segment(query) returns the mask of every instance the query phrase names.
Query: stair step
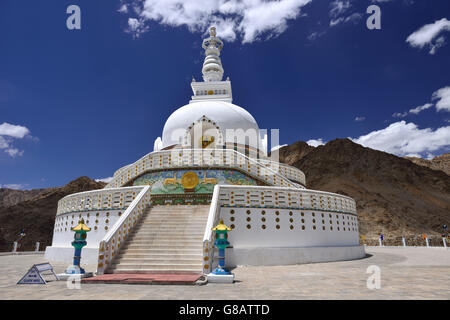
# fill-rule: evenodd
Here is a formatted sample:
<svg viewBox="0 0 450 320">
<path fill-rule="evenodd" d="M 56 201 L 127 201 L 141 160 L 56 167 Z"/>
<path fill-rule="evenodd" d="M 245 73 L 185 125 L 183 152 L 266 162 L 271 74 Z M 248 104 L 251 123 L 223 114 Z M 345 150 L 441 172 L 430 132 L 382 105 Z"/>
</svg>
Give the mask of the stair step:
<svg viewBox="0 0 450 320">
<path fill-rule="evenodd" d="M 135 232 L 146 231 L 158 231 L 156 232 L 164 233 L 172 231 L 179 233 L 192 233 L 205 232 L 205 227 L 207 226 L 191 225 L 187 225 L 181 226 L 179 225 L 169 226 L 165 224 L 161 224 L 163 225 L 144 225 L 135 229 Z"/>
<path fill-rule="evenodd" d="M 159 232 L 156 230 L 150 230 L 146 231 L 144 230 L 140 230 L 140 232 L 136 232 L 132 233 L 129 234 L 129 237 L 145 236 L 149 237 L 154 236 L 166 236 L 182 238 L 189 237 L 202 237 L 206 233 L 204 232 L 191 232 L 181 233 L 176 231 L 170 232 Z"/>
<path fill-rule="evenodd" d="M 157 221 L 150 220 L 148 221 L 144 221 L 138 225 L 143 226 L 158 226 L 165 225 L 173 227 L 171 226 L 177 226 L 179 225 L 184 226 L 188 225 L 195 226 L 202 226 L 206 225 L 206 218 L 202 220 L 197 222 L 198 221 L 193 221 L 189 220 L 185 221 L 175 221 L 171 220 Z"/>
<path fill-rule="evenodd" d="M 175 264 L 173 263 L 169 264 L 165 264 L 161 263 L 138 264 L 127 263 L 115 264 L 114 263 L 110 270 L 136 269 L 134 270 L 145 269 L 149 269 L 172 270 L 181 270 L 185 269 L 196 270 L 202 270 L 202 262 L 195 264 Z"/>
<path fill-rule="evenodd" d="M 142 241 L 153 242 L 151 241 L 162 240 L 170 240 L 182 242 L 189 241 L 201 241 L 203 240 L 203 236 L 184 236 L 186 237 L 181 236 L 161 235 L 149 236 L 143 235 L 139 235 L 141 236 L 132 237 L 128 239 L 127 238 L 128 242 Z"/>
<path fill-rule="evenodd" d="M 144 274 L 148 273 L 155 274 L 201 274 L 201 270 L 197 269 L 199 268 L 191 269 L 167 270 L 146 268 L 144 269 L 138 269 L 140 270 L 132 269 L 122 269 L 118 270 L 114 269 L 108 271 L 107 273 L 120 274 Z"/>
<path fill-rule="evenodd" d="M 204 231 L 197 231 L 197 230 L 182 232 L 175 231 L 170 233 L 162 233 L 157 230 L 158 229 L 141 230 L 143 229 L 135 231 L 129 233 L 129 237 L 143 234 L 148 235 L 153 235 L 170 234 L 182 236 L 191 235 L 199 236 L 203 236 L 205 232 Z"/>
<path fill-rule="evenodd" d="M 185 246 L 193 245 L 202 244 L 203 240 L 202 238 L 184 238 L 183 240 L 166 238 L 168 239 L 162 238 L 154 238 L 152 239 L 138 239 L 131 241 L 128 242 L 131 244 L 140 244 L 161 243 L 179 243 L 184 245 Z"/>
<path fill-rule="evenodd" d="M 202 219 L 198 221 L 186 220 L 174 220 L 170 219 L 162 220 L 150 220 L 142 221 L 141 225 L 160 225 L 167 224 L 172 226 L 177 225 L 205 225 L 207 221 L 206 222 L 207 218 L 205 216 L 205 219 Z"/>
<path fill-rule="evenodd" d="M 166 254 L 164 253 L 171 254 L 202 254 L 203 251 L 201 247 L 201 249 L 183 249 L 185 248 L 173 249 L 174 248 L 165 249 L 157 248 L 159 249 L 151 248 L 147 248 L 143 249 L 125 249 L 123 250 L 123 254 L 135 254 L 139 255 L 144 254 Z"/>
<path fill-rule="evenodd" d="M 151 222 L 145 222 L 139 225 L 141 227 L 166 227 L 166 229 L 170 227 L 170 228 L 179 227 L 182 229 L 186 229 L 186 226 L 195 227 L 201 228 L 206 226 L 206 221 L 201 221 L 203 222 L 198 222 L 194 223 L 190 222 L 178 222 L 174 223 L 168 222 L 155 223 Z"/>
<path fill-rule="evenodd" d="M 186 247 L 185 245 L 181 244 L 169 244 L 171 245 L 165 244 L 152 244 L 151 246 L 143 244 L 130 244 L 126 246 L 122 246 L 124 250 L 129 249 L 150 249 L 148 248 L 157 249 L 165 249 L 163 250 L 172 249 L 182 249 L 180 250 L 186 249 L 194 250 L 197 249 L 203 249 L 203 246 L 201 242 L 199 245 L 195 245 L 195 246 L 192 245 L 187 248 Z"/>
<path fill-rule="evenodd" d="M 154 264 L 152 263 L 159 264 L 166 264 L 170 265 L 175 264 L 194 264 L 196 265 L 200 263 L 201 264 L 202 259 L 200 258 L 188 259 L 183 258 L 177 259 L 170 259 L 170 257 L 162 258 L 131 258 L 125 257 L 127 258 L 122 258 L 114 261 L 112 265 L 127 264 L 137 264 L 141 265 Z"/>
<path fill-rule="evenodd" d="M 134 258 L 139 259 L 137 258 L 160 259 L 172 258 L 185 259 L 199 259 L 201 260 L 203 256 L 201 252 L 199 252 L 194 254 L 190 253 L 185 254 L 183 253 L 176 253 L 178 254 L 170 253 L 139 253 L 141 254 L 135 253 L 123 253 L 117 256 L 117 259 L 130 258 Z"/>
</svg>

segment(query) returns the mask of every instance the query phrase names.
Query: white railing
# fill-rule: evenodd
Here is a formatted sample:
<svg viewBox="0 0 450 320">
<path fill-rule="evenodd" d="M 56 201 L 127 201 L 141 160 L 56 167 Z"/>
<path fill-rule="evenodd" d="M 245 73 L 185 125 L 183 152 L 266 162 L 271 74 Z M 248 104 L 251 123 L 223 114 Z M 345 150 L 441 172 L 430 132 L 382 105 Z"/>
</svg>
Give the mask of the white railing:
<svg viewBox="0 0 450 320">
<path fill-rule="evenodd" d="M 320 191 L 305 189 L 300 189 L 273 187 L 236 186 L 220 185 L 219 192 L 219 202 L 220 206 L 275 208 L 286 208 L 325 211 L 343 213 L 357 214 L 355 200 L 349 197 L 338 194 Z"/>
<path fill-rule="evenodd" d="M 240 153 L 231 149 L 176 149 L 172 150 L 153 152 L 143 157 L 134 163 L 118 170 L 115 174 L 113 180 L 104 188 L 114 188 L 122 186 L 128 183 L 145 172 L 155 171 L 170 168 L 203 167 L 233 168 L 245 172 L 250 176 L 263 181 L 269 185 L 284 187 L 298 188 L 298 184 L 294 183 L 289 180 L 290 173 L 286 176 L 272 169 L 272 165 L 263 164 Z M 280 165 L 287 172 L 294 172 L 292 168 L 285 165 Z"/>
<path fill-rule="evenodd" d="M 143 186 L 136 186 L 132 187 L 102 189 L 84 192 L 76 193 L 63 197 L 65 198 L 60 199 L 58 203 L 57 216 L 64 213 L 97 210 L 105 210 L 122 209 L 129 206 L 135 198 L 138 193 L 142 190 Z"/>
<path fill-rule="evenodd" d="M 150 202 L 150 194 L 151 190 L 150 186 L 145 186 L 125 211 L 113 227 L 109 231 L 99 243 L 99 254 L 98 259 L 97 274 L 103 274 L 111 263 L 130 232 L 142 216 L 146 208 Z"/>
<path fill-rule="evenodd" d="M 212 228 L 218 224 L 219 220 L 219 214 L 220 208 L 219 201 L 220 185 L 215 185 L 214 189 L 209 212 L 208 218 L 203 239 L 203 258 L 202 269 L 204 274 L 208 273 L 212 270 L 213 266 L 214 252 L 214 242 L 215 238 L 213 233 Z"/>
<path fill-rule="evenodd" d="M 257 161 L 262 164 L 269 167 L 278 172 L 289 179 L 300 183 L 305 186 L 306 185 L 306 181 L 305 174 L 300 170 L 296 168 L 286 164 L 269 160 L 263 159 L 258 159 Z"/>
</svg>

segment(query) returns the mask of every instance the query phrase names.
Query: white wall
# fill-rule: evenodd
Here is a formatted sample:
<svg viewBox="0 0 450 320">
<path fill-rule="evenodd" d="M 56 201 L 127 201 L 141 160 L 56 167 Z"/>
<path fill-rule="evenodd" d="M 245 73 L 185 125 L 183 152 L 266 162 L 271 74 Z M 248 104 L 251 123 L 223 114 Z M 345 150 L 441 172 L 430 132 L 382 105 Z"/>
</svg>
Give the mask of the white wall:
<svg viewBox="0 0 450 320">
<path fill-rule="evenodd" d="M 228 235 L 228 239 L 234 248 L 249 247 L 313 247 L 328 246 L 332 247 L 347 246 L 354 246 L 359 245 L 358 223 L 356 215 L 347 213 L 327 212 L 312 210 L 288 209 L 250 208 L 234 208 L 220 207 L 220 217 L 228 227 L 235 227 Z"/>
<path fill-rule="evenodd" d="M 121 210 L 92 211 L 84 212 L 74 212 L 58 215 L 55 220 L 55 225 L 54 229 L 52 247 L 72 247 L 71 243 L 74 239 L 74 232 L 70 229 L 76 226 L 82 218 L 86 225 L 91 228 L 91 231 L 87 233 L 87 247 L 98 248 L 99 243 L 106 234 L 110 228 L 112 228 L 119 218 L 119 214 L 122 214 L 126 209 Z"/>
<path fill-rule="evenodd" d="M 317 247 L 295 248 L 235 248 L 227 249 L 225 262 L 227 267 L 233 267 L 243 265 L 263 266 L 274 265 L 288 265 L 323 262 L 340 261 L 359 259 L 364 258 L 366 254 L 363 246 L 359 246 L 336 247 Z"/>
</svg>

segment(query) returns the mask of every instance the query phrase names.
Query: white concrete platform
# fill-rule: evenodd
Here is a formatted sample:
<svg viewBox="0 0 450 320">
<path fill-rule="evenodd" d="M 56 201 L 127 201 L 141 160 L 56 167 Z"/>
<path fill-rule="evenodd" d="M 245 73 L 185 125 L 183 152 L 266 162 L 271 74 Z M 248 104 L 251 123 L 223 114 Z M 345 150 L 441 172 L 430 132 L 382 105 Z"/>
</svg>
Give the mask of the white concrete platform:
<svg viewBox="0 0 450 320">
<path fill-rule="evenodd" d="M 57 274 L 58 280 L 63 281 L 70 279 L 68 278 L 75 280 L 75 279 L 79 279 L 93 277 L 93 272 L 87 272 L 83 274 L 71 274 L 63 273 Z"/>
<path fill-rule="evenodd" d="M 360 259 L 366 256 L 364 246 L 347 246 L 345 247 L 287 247 L 281 248 L 277 247 L 271 248 L 230 248 L 226 249 L 226 260 L 225 258 L 226 267 L 232 267 L 249 265 L 250 266 L 263 266 L 290 265 L 311 263 L 326 262 L 342 261 Z"/>
<path fill-rule="evenodd" d="M 211 273 L 210 272 L 207 276 L 207 281 L 210 283 L 233 283 L 234 281 L 235 276 L 234 274 L 226 275 L 219 275 Z"/>
</svg>

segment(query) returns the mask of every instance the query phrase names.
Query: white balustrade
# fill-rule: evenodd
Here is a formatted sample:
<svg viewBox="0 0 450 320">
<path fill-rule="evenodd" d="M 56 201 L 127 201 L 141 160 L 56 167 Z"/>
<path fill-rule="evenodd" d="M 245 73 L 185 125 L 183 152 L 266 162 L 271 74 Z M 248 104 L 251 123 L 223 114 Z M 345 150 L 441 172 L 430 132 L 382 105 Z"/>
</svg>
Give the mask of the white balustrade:
<svg viewBox="0 0 450 320">
<path fill-rule="evenodd" d="M 125 241 L 130 232 L 142 216 L 151 200 L 150 193 L 151 189 L 150 186 L 141 187 L 140 192 L 131 203 L 119 219 L 99 243 L 99 253 L 97 270 L 97 274 L 103 274 L 104 272 L 111 263 Z"/>
<path fill-rule="evenodd" d="M 268 160 L 254 159 L 248 157 L 232 149 L 175 149 L 172 150 L 153 152 L 146 155 L 134 163 L 126 166 L 116 171 L 113 179 L 105 188 L 117 188 L 127 183 L 146 172 L 170 168 L 191 168 L 200 167 L 231 168 L 243 171 L 249 175 L 265 182 L 270 185 L 285 187 L 299 188 L 305 188 L 289 179 L 305 184 L 305 176 L 301 171 L 293 167 Z"/>
<path fill-rule="evenodd" d="M 219 199 L 220 189 L 220 185 L 215 185 L 213 193 L 209 213 L 204 235 L 203 242 L 203 273 L 208 273 L 212 270 L 212 266 L 214 255 L 214 241 L 215 237 L 211 229 L 218 224 L 219 220 L 220 203 Z"/>
<path fill-rule="evenodd" d="M 60 199 L 58 203 L 57 216 L 65 213 L 95 210 L 108 210 L 125 208 L 129 206 L 139 192 L 142 190 L 143 186 L 136 186 L 130 187 L 105 189 L 83 192 L 72 194 Z"/>
</svg>

